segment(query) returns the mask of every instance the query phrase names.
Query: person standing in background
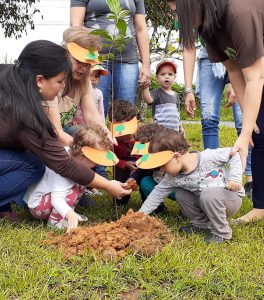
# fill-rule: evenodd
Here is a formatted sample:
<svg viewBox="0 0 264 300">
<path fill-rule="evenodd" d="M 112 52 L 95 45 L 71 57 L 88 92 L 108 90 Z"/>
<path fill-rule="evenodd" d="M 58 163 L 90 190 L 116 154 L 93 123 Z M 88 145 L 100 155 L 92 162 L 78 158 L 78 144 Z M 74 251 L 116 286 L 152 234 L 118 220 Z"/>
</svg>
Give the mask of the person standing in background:
<svg viewBox="0 0 264 300">
<path fill-rule="evenodd" d="M 130 12 L 125 18 L 127 26 L 126 35 L 130 37 L 121 53 L 114 51 L 114 61 L 109 61 L 104 63 L 104 68 L 108 71 L 108 75 L 102 78 L 98 87 L 103 92 L 104 98 L 104 106 L 105 116 L 107 116 L 111 89 L 113 94 L 113 99 L 118 100 L 126 99 L 134 105 L 135 102 L 138 80 L 143 87 L 149 85 L 150 81 L 150 63 L 149 42 L 146 22 L 145 19 L 145 9 L 143 0 L 120 0 L 121 7 Z M 70 19 L 71 26 L 85 26 L 93 30 L 98 29 L 107 30 L 111 35 L 118 32 L 114 21 L 108 19 L 110 10 L 105 0 L 71 0 Z M 138 65 L 139 59 L 136 51 L 139 50 L 142 66 L 140 70 Z M 107 54 L 109 50 L 106 46 L 101 52 L 101 54 Z"/>
</svg>

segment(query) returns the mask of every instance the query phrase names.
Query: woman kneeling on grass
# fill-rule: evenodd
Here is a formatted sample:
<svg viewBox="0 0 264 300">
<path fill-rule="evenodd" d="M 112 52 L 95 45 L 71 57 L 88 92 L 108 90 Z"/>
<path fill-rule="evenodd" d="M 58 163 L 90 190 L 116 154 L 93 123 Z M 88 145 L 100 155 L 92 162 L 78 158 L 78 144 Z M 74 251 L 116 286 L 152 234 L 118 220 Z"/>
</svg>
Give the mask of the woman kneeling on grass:
<svg viewBox="0 0 264 300">
<path fill-rule="evenodd" d="M 183 214 L 190 219 L 190 226 L 181 226 L 180 231 L 188 234 L 210 230 L 210 233 L 205 236 L 205 242 L 209 243 L 212 241 L 219 243 L 232 238 L 232 231 L 226 218 L 238 212 L 242 202 L 241 197 L 245 195 L 242 185 L 242 164 L 240 156 L 237 152 L 231 159 L 230 156 L 231 148 L 207 149 L 201 152 L 189 152 L 187 142 L 182 134 L 177 133 L 174 129 L 162 128 L 151 140 L 149 147 L 149 154 L 143 155 L 137 162 L 138 167 L 143 169 L 160 168 L 160 170 L 166 173 L 161 182 L 155 187 L 141 207 L 140 211 L 148 214 L 154 211 L 175 188 L 176 190 L 176 199 Z M 226 163 L 229 167 L 227 170 Z"/>
<path fill-rule="evenodd" d="M 131 192 L 124 189 L 125 184 L 115 181 L 109 181 L 94 173 L 91 169 L 87 160 L 69 156 L 56 134 L 42 107 L 42 101 L 52 101 L 59 92 L 63 90 L 67 93 L 71 77 L 71 65 L 69 61 L 67 51 L 61 47 L 49 41 L 41 40 L 29 43 L 22 51 L 15 65 L 0 65 L 0 72 L 0 158 L 0 217 L 12 217 L 10 203 L 14 201 L 19 204 L 23 204 L 23 197 L 28 187 L 40 180 L 45 171 L 45 165 L 62 176 L 70 179 L 79 184 L 103 189 L 112 196 L 118 198 L 127 195 Z"/>
</svg>

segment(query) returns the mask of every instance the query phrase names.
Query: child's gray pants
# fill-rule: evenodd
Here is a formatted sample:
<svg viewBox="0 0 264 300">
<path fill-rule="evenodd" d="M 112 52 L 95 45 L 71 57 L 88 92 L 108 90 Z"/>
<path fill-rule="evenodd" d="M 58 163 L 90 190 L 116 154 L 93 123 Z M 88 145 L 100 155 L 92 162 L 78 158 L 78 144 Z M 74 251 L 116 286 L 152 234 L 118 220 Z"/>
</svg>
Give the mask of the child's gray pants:
<svg viewBox="0 0 264 300">
<path fill-rule="evenodd" d="M 190 223 L 196 226 L 204 229 L 208 229 L 214 234 L 224 238 L 225 239 L 232 239 L 232 231 L 227 220 L 227 217 L 231 216 L 237 212 L 241 206 L 242 202 L 242 198 L 234 192 L 223 188 L 217 187 L 211 187 L 205 189 L 198 195 L 181 188 L 176 188 L 176 199 L 183 214 L 190 219 Z"/>
</svg>

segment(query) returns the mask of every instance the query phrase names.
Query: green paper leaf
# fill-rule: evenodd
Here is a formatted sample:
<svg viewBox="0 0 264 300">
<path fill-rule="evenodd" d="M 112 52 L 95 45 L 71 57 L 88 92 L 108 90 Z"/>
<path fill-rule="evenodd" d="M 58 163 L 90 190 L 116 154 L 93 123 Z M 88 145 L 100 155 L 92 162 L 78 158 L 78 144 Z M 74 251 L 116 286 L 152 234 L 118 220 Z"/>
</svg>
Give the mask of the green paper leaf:
<svg viewBox="0 0 264 300">
<path fill-rule="evenodd" d="M 115 128 L 115 131 L 119 133 L 120 135 L 125 128 L 125 125 L 121 124 L 119 125 Z"/>
<path fill-rule="evenodd" d="M 94 53 L 88 52 L 87 54 L 87 58 L 91 60 L 95 60 L 96 58 L 96 54 Z"/>
<path fill-rule="evenodd" d="M 112 152 L 108 151 L 107 150 L 106 158 L 111 161 L 114 161 L 114 156 Z"/>
<path fill-rule="evenodd" d="M 141 157 L 140 162 L 142 163 L 148 160 L 149 156 L 149 154 L 145 154 Z"/>
<path fill-rule="evenodd" d="M 146 148 L 146 145 L 144 144 L 139 143 L 141 144 L 136 144 L 135 149 L 138 151 L 142 150 Z"/>
</svg>

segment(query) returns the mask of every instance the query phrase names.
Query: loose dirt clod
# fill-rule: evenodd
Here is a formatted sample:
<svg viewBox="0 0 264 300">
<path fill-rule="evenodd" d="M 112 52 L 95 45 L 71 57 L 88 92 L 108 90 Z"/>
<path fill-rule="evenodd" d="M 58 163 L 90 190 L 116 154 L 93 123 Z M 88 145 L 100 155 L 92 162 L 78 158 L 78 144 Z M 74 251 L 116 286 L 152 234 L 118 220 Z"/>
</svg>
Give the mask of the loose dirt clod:
<svg viewBox="0 0 264 300">
<path fill-rule="evenodd" d="M 127 185 L 127 186 L 124 188 L 128 190 L 132 189 L 132 191 L 137 191 L 139 190 L 139 186 L 137 184 L 135 179 L 131 178 L 130 178 L 126 181 Z"/>
<path fill-rule="evenodd" d="M 173 237 L 166 226 L 154 217 L 148 216 L 140 212 L 134 212 L 130 209 L 126 215 L 123 215 L 118 221 L 107 223 L 108 222 L 88 227 L 80 227 L 74 230 L 70 237 L 68 234 L 57 236 L 54 232 L 49 233 L 49 239 L 43 243 L 54 245 L 63 250 L 67 258 L 74 255 L 83 255 L 88 252 L 93 252 L 99 255 L 107 258 L 122 257 L 126 255 L 131 250 L 142 255 L 150 256 L 161 250 L 164 246 L 172 241 Z"/>
</svg>

